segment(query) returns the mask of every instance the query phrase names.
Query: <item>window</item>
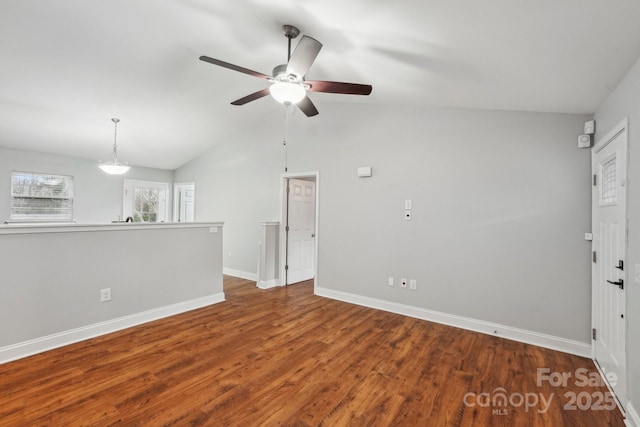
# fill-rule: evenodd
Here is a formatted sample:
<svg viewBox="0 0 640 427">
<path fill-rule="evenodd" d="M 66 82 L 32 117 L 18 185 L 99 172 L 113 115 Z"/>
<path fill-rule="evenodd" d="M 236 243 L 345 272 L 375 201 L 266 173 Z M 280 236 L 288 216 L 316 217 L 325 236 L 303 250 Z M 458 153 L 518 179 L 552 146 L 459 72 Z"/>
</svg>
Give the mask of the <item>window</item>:
<svg viewBox="0 0 640 427">
<path fill-rule="evenodd" d="M 608 159 L 601 164 L 601 178 L 602 182 L 601 187 L 601 196 L 600 205 L 603 206 L 616 204 L 617 200 L 617 174 L 616 167 L 617 167 L 615 154 L 614 156 Z"/>
<path fill-rule="evenodd" d="M 11 171 L 11 212 L 10 219 L 16 221 L 73 221 L 73 192 L 74 182 L 72 176 Z"/>
<path fill-rule="evenodd" d="M 124 191 L 123 218 L 131 217 L 134 222 L 148 222 L 152 223 L 165 221 L 167 217 L 168 184 L 160 182 L 141 181 L 124 179 Z"/>
<path fill-rule="evenodd" d="M 159 191 L 154 189 L 146 188 L 134 188 L 134 199 L 133 222 L 157 222 L 158 214 Z"/>
</svg>

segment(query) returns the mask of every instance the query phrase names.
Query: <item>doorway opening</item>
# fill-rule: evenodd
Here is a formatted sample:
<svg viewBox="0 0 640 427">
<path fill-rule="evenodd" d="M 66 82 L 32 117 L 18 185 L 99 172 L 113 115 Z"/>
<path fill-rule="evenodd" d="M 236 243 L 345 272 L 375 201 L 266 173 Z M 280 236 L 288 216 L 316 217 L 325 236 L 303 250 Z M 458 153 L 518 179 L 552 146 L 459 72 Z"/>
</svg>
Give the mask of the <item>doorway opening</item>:
<svg viewBox="0 0 640 427">
<path fill-rule="evenodd" d="M 318 171 L 308 173 L 288 173 L 281 175 L 281 188 L 280 243 L 280 276 L 282 285 L 288 285 L 313 279 L 315 288 L 318 282 L 317 273 L 318 248 L 319 176 Z"/>
<path fill-rule="evenodd" d="M 626 304 L 626 281 L 627 215 L 626 205 L 627 191 L 627 175 L 628 126 L 626 118 L 613 129 L 592 148 L 592 231 L 593 235 L 592 250 L 592 348 L 593 358 L 618 401 L 623 414 L 628 400 L 626 341 L 627 333 Z"/>
<path fill-rule="evenodd" d="M 195 222 L 195 183 L 191 182 L 186 183 L 174 183 L 174 187 L 173 222 Z"/>
</svg>

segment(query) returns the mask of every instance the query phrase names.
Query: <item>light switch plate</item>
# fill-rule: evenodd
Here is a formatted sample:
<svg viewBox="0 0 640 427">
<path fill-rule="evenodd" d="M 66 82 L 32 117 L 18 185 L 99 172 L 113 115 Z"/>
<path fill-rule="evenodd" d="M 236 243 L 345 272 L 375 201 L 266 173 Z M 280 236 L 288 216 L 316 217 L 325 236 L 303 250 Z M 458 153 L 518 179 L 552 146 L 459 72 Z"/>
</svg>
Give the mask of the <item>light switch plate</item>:
<svg viewBox="0 0 640 427">
<path fill-rule="evenodd" d="M 372 175 L 372 167 L 368 166 L 370 167 L 359 167 L 357 170 L 358 177 L 364 178 L 365 177 L 371 177 Z"/>
<path fill-rule="evenodd" d="M 411 210 L 412 208 L 412 200 L 405 200 L 405 210 Z"/>
<path fill-rule="evenodd" d="M 593 239 L 593 234 L 591 233 L 585 233 L 584 236 L 585 240 L 590 241 L 594 240 Z"/>
</svg>

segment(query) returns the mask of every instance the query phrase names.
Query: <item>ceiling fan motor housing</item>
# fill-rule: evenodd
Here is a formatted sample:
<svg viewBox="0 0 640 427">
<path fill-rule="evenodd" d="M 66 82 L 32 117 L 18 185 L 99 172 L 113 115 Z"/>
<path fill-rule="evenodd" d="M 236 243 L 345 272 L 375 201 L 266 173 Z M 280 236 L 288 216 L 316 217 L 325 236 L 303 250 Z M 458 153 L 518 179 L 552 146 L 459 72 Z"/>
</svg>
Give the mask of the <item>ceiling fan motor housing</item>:
<svg viewBox="0 0 640 427">
<path fill-rule="evenodd" d="M 287 75 L 287 64 L 282 64 L 275 67 L 272 74 L 274 79 L 277 81 L 282 81 L 297 82 L 299 81 L 298 77 L 293 74 Z"/>
</svg>

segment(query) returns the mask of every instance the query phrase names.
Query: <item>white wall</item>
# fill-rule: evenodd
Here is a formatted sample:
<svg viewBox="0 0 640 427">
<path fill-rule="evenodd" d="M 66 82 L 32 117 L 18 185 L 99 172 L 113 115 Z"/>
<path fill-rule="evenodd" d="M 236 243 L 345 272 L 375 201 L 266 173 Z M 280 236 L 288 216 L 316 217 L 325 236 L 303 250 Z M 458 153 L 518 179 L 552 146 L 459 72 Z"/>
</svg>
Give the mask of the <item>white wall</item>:
<svg viewBox="0 0 640 427">
<path fill-rule="evenodd" d="M 283 170 L 281 123 L 274 125 L 267 117 L 244 129 L 252 131 L 245 139 L 240 140 L 233 136 L 227 136 L 229 144 L 219 144 L 213 149 L 175 171 L 175 182 L 195 182 L 196 193 L 195 210 L 196 221 L 210 221 L 225 220 L 224 259 L 225 268 L 245 273 L 246 278 L 256 274 L 259 251 L 258 244 L 260 240 L 260 221 L 279 220 L 279 175 Z M 272 134 L 272 141 L 268 139 L 268 134 Z"/>
<path fill-rule="evenodd" d="M 590 229 L 590 151 L 577 149 L 576 138 L 589 116 L 577 115 L 430 109 L 399 106 L 387 107 L 361 104 L 317 103 L 322 113 L 314 118 L 292 117 L 289 138 L 289 172 L 320 171 L 319 254 L 319 285 L 326 288 L 505 325 L 590 344 L 590 247 L 583 234 Z M 283 172 L 282 113 L 277 111 L 228 136 L 205 155 L 175 171 L 175 181 L 195 181 L 198 190 L 196 208 L 197 220 L 225 219 L 225 267 L 255 273 L 260 221 L 279 217 L 279 175 Z M 418 292 L 387 286 L 388 277 L 418 279 Z M 373 166 L 373 178 L 360 179 L 355 175 L 358 166 Z M 413 221 L 404 221 L 404 199 L 413 200 Z"/>
<path fill-rule="evenodd" d="M 0 223 L 10 219 L 11 170 L 39 173 L 48 173 L 74 176 L 74 215 L 77 223 L 102 223 L 117 220 L 122 214 L 123 192 L 123 179 L 137 179 L 141 180 L 167 182 L 172 189 L 173 177 L 173 171 L 147 168 L 133 167 L 127 174 L 120 176 L 108 176 L 97 167 L 97 161 L 42 153 L 6 149 L 0 147 Z"/>
<path fill-rule="evenodd" d="M 629 177 L 627 189 L 628 193 L 628 250 L 626 259 L 627 271 L 627 308 L 626 312 L 628 332 L 627 339 L 628 349 L 629 391 L 630 401 L 637 414 L 640 409 L 640 284 L 633 280 L 635 265 L 640 263 L 640 59 L 633 67 L 618 86 L 601 105 L 595 115 L 597 129 L 595 141 L 599 140 L 621 120 L 628 116 L 629 130 L 629 148 L 628 169 Z"/>
</svg>

